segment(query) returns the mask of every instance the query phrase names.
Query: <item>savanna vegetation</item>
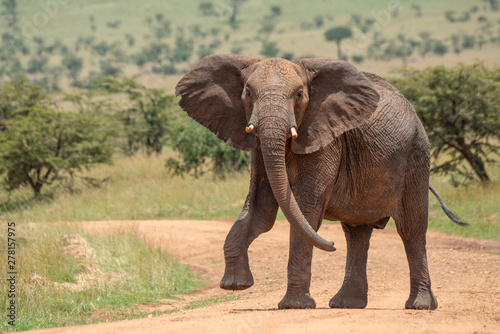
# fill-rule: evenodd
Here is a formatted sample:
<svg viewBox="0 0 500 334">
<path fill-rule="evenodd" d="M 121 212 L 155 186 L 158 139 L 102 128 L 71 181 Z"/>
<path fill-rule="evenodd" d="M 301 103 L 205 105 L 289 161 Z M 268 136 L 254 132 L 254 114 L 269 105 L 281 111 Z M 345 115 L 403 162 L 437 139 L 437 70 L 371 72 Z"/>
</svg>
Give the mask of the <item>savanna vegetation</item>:
<svg viewBox="0 0 500 334">
<path fill-rule="evenodd" d="M 429 135 L 433 157 L 431 182 L 454 210 L 472 225 L 466 229 L 449 222 L 434 197 L 430 197 L 430 228 L 461 235 L 500 240 L 500 213 L 496 199 L 500 192 L 499 139 L 500 71 L 494 64 L 500 47 L 500 14 L 498 1 L 422 1 L 410 3 L 375 1 L 361 8 L 351 1 L 318 1 L 306 8 L 300 0 L 267 2 L 259 0 L 233 1 L 190 0 L 179 2 L 151 1 L 147 10 L 130 1 L 88 1 L 83 4 L 59 0 L 43 1 L 36 5 L 14 0 L 1 2 L 0 30 L 0 220 L 17 223 L 17 258 L 20 271 L 18 289 L 18 324 L 15 329 L 1 322 L 0 330 L 18 330 L 86 323 L 143 316 L 148 313 L 136 305 L 162 303 L 171 296 L 192 291 L 203 283 L 187 269 L 137 237 L 133 226 L 117 234 L 101 236 L 87 235 L 68 222 L 95 220 L 124 220 L 166 218 L 195 219 L 234 219 L 239 214 L 248 189 L 249 153 L 230 148 L 183 113 L 172 93 L 176 80 L 197 61 L 208 54 L 229 52 L 261 57 L 278 56 L 292 60 L 304 57 L 336 57 L 355 62 L 359 68 L 383 75 L 402 65 L 413 65 L 390 75 L 392 83 L 412 102 Z M 106 272 L 121 273 L 127 278 L 115 284 L 101 285 L 77 292 L 29 283 L 35 274 L 55 283 L 75 283 L 75 276 L 85 271 L 85 262 L 64 255 L 61 237 L 66 234 L 82 234 L 96 251 L 96 267 Z M 457 62 L 460 58 L 471 65 L 423 66 Z M 6 295 L 0 295 L 0 306 L 8 303 Z M 2 237 L 0 248 L 5 249 L 7 241 Z M 7 272 L 5 260 L 0 270 Z M 472 62 L 477 57 L 485 62 Z"/>
<path fill-rule="evenodd" d="M 314 0 L 306 5 L 299 0 L 266 2 L 262 0 L 202 0 L 187 0 L 180 3 L 155 0 L 149 2 L 148 6 L 138 7 L 133 1 L 91 1 L 81 4 L 60 0 L 46 0 L 34 5 L 16 0 L 2 1 L 0 27 L 2 35 L 0 42 L 0 80 L 5 81 L 16 78 L 27 78 L 51 91 L 66 90 L 71 87 L 91 89 L 98 87 L 103 76 L 122 74 L 128 77 L 139 75 L 145 86 L 172 90 L 173 83 L 203 56 L 216 53 L 236 53 L 266 58 L 277 56 L 293 60 L 305 57 L 340 57 L 355 62 L 364 70 L 384 74 L 404 64 L 410 64 L 420 68 L 430 65 L 453 63 L 461 59 L 471 63 L 476 59 L 484 60 L 488 64 L 495 63 L 500 46 L 499 24 L 500 14 L 497 1 L 468 0 L 434 2 L 427 0 L 409 3 L 401 1 L 373 1 L 359 9 L 359 4 L 343 1 Z"/>
</svg>

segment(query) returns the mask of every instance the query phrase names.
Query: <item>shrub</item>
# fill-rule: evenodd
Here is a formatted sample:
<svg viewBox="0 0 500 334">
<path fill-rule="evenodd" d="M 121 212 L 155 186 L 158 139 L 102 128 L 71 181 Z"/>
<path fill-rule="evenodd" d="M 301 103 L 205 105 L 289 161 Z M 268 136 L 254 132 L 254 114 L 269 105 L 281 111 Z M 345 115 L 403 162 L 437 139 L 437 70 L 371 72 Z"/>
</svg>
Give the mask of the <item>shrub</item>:
<svg viewBox="0 0 500 334">
<path fill-rule="evenodd" d="M 4 175 L 3 183 L 7 190 L 11 191 L 27 184 L 31 187 L 35 195 L 38 195 L 45 184 L 51 184 L 55 182 L 61 182 L 73 177 L 84 169 L 88 169 L 97 163 L 110 163 L 113 151 L 109 142 L 112 132 L 110 124 L 107 120 L 96 114 L 88 112 L 75 113 L 59 112 L 49 109 L 35 107 L 30 109 L 28 115 L 14 117 L 6 122 L 6 130 L 0 132 L 0 170 Z"/>
<path fill-rule="evenodd" d="M 169 158 L 166 163 L 166 167 L 174 174 L 179 175 L 190 174 L 197 178 L 208 171 L 212 171 L 219 177 L 224 178 L 226 174 L 236 171 L 247 169 L 250 164 L 250 156 L 249 152 L 240 151 L 229 146 L 219 139 L 207 129 L 188 117 L 183 115 L 172 125 L 170 132 L 170 145 L 175 151 L 179 153 L 180 159 L 173 158 Z"/>
</svg>

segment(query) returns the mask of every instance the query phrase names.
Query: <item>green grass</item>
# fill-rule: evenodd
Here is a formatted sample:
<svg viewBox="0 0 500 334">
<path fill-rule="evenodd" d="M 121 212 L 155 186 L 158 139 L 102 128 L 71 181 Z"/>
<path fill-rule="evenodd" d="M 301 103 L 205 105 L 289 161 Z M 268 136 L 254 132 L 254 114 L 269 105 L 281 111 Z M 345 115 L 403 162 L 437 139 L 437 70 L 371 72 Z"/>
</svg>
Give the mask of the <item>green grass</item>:
<svg viewBox="0 0 500 334">
<path fill-rule="evenodd" d="M 89 188 L 82 184 L 77 184 L 76 192 L 72 194 L 61 190 L 52 197 L 45 193 L 45 199 L 31 201 L 32 193 L 27 189 L 11 194 L 10 199 L 7 193 L 0 192 L 0 219 L 22 222 L 39 222 L 104 220 L 149 219 L 163 218 L 196 219 L 233 218 L 238 215 L 243 205 L 248 188 L 249 173 L 236 174 L 225 180 L 216 179 L 210 172 L 198 179 L 177 177 L 171 177 L 165 167 L 166 156 L 138 156 L 133 158 L 127 157 L 118 157 L 113 166 L 100 166 L 86 175 L 101 179 L 108 179 L 98 188 Z"/>
<path fill-rule="evenodd" d="M 63 234 L 79 232 L 74 225 L 59 223 L 18 223 L 17 227 L 16 266 L 18 273 L 16 291 L 16 328 L 8 326 L 4 311 L 1 312 L 3 320 L 0 324 L 0 330 L 23 330 L 94 323 L 105 321 L 128 319 L 146 316 L 149 312 L 139 306 L 165 304 L 165 300 L 180 294 L 186 294 L 202 286 L 200 279 L 192 274 L 187 266 L 175 262 L 160 250 L 152 247 L 138 237 L 133 229 L 123 230 L 111 235 L 83 235 L 96 252 L 96 264 L 98 269 L 107 272 L 120 272 L 126 275 L 125 279 L 116 283 L 102 282 L 98 285 L 82 291 L 70 291 L 65 288 L 29 283 L 29 278 L 36 274 L 48 280 L 61 283 L 67 282 L 76 283 L 74 275 L 83 270 L 82 263 L 64 254 L 60 238 Z M 1 293 L 0 304 L 3 310 L 9 301 L 6 293 Z M 0 264 L 2 272 L 7 273 L 6 260 Z M 6 291 L 6 280 L 1 280 L 2 291 Z M 2 237 L 0 248 L 6 249 L 5 241 Z"/>
<path fill-rule="evenodd" d="M 459 214 L 464 220 L 470 223 L 469 227 L 464 228 L 453 223 L 446 217 L 439 204 L 432 194 L 430 196 L 430 212 L 429 227 L 442 232 L 464 236 L 470 236 L 481 238 L 495 239 L 500 240 L 500 206 L 498 200 L 500 193 L 500 164 L 489 168 L 489 175 L 494 179 L 490 184 L 484 185 L 474 183 L 466 187 L 462 187 L 456 188 L 452 187 L 446 178 L 435 176 L 431 178 L 431 182 L 436 189 L 444 199 L 448 207 Z"/>
</svg>

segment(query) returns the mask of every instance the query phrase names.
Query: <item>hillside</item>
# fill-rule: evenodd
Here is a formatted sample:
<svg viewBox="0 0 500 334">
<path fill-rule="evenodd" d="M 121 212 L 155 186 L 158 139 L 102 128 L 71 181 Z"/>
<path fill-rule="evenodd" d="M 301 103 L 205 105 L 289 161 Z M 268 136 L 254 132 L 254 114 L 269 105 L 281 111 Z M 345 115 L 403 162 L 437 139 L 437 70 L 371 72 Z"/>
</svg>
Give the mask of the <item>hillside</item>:
<svg viewBox="0 0 500 334">
<path fill-rule="evenodd" d="M 67 0 L 41 1 L 19 1 L 16 11 L 16 23 L 12 25 L 12 14 L 4 7 L 0 19 L 3 41 L 0 75 L 3 81 L 20 76 L 28 77 L 53 89 L 65 89 L 72 86 L 89 88 L 102 75 L 121 73 L 129 76 L 140 74 L 147 85 L 171 89 L 180 76 L 204 55 L 216 53 L 238 53 L 262 58 L 280 56 L 294 60 L 304 57 L 337 57 L 337 43 L 325 40 L 325 31 L 335 26 L 348 26 L 353 36 L 342 41 L 343 57 L 357 64 L 360 69 L 386 75 L 404 65 L 420 68 L 430 65 L 480 61 L 495 65 L 500 49 L 500 15 L 498 0 L 457 1 L 445 0 L 438 2 L 426 0 L 402 1 L 375 0 L 367 2 L 343 0 L 311 0 L 306 7 L 303 1 L 221 0 L 147 1 L 139 7 L 135 1 L 91 0 L 81 4 Z M 229 22 L 233 10 L 230 3 L 237 3 L 237 13 L 233 26 Z"/>
</svg>

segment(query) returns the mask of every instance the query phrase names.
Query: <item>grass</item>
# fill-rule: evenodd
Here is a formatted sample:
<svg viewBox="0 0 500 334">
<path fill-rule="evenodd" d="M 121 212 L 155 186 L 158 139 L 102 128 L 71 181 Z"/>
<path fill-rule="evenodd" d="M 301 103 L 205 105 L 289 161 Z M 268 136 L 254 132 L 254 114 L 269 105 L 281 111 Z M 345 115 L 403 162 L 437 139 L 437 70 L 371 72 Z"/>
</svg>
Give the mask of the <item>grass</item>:
<svg viewBox="0 0 500 334">
<path fill-rule="evenodd" d="M 69 221 L 147 219 L 165 218 L 198 219 L 233 218 L 238 215 L 243 205 L 248 188 L 249 173 L 236 174 L 225 180 L 217 180 L 210 172 L 198 179 L 177 177 L 171 177 L 165 167 L 166 156 L 156 156 L 118 157 L 113 166 L 102 166 L 92 171 L 87 175 L 100 179 L 109 179 L 97 188 L 89 188 L 80 182 L 74 194 L 62 191 L 52 197 L 45 193 L 45 199 L 30 201 L 32 194 L 28 189 L 11 194 L 10 200 L 8 194 L 0 192 L 0 218 L 4 220 L 30 222 L 42 221 L 46 222 Z"/>
<path fill-rule="evenodd" d="M 21 223 L 17 224 L 16 267 L 18 272 L 16 290 L 16 325 L 14 329 L 3 320 L 0 324 L 0 331 L 9 330 L 23 330 L 94 323 L 105 321 L 128 319 L 147 316 L 149 312 L 139 306 L 165 304 L 165 299 L 172 298 L 176 295 L 189 293 L 202 285 L 200 279 L 192 274 L 187 266 L 175 262 L 160 250 L 150 246 L 136 235 L 134 229 L 123 230 L 113 234 L 95 236 L 83 235 L 96 252 L 96 265 L 99 270 L 116 273 L 124 273 L 124 279 L 111 284 L 108 280 L 81 291 L 73 291 L 53 285 L 30 283 L 30 278 L 36 274 L 50 281 L 62 283 L 68 282 L 75 283 L 75 275 L 83 270 L 83 262 L 64 254 L 60 237 L 65 233 L 80 233 L 75 224 L 59 223 Z M 6 293 L 1 293 L 0 298 L 0 305 L 7 306 L 9 301 Z M 1 262 L 1 272 L 8 273 L 6 261 Z M 6 249 L 5 241 L 2 237 L 0 248 Z M 6 291 L 6 280 L 2 280 L 2 291 Z"/>
<path fill-rule="evenodd" d="M 431 178 L 431 182 L 436 189 L 445 200 L 448 207 L 458 213 L 465 220 L 471 224 L 466 228 L 461 227 L 451 222 L 444 214 L 437 200 L 431 194 L 430 199 L 430 211 L 429 228 L 447 233 L 474 237 L 500 240 L 500 206 L 498 203 L 498 197 L 500 193 L 500 164 L 489 168 L 489 173 L 493 180 L 490 184 L 484 185 L 476 183 L 470 185 L 466 187 L 453 188 L 445 178 L 435 176 Z"/>
<path fill-rule="evenodd" d="M 477 21 L 478 16 L 485 16 L 493 25 L 493 31 L 497 31 L 500 12 L 483 11 L 483 2 L 466 0 L 419 1 L 418 5 L 422 8 L 422 17 L 416 17 L 412 1 L 398 1 L 376 0 L 362 3 L 345 0 L 335 1 L 314 0 L 306 5 L 301 0 L 279 1 L 252 0 L 243 3 L 238 19 L 239 29 L 232 29 L 228 23 L 228 15 L 202 16 L 198 9 L 200 0 L 168 1 L 152 0 L 139 6 L 132 0 L 90 0 L 82 4 L 70 1 L 48 10 L 38 3 L 18 1 L 19 20 L 21 27 L 33 34 L 47 39 L 47 43 L 59 39 L 71 48 L 79 37 L 96 36 L 96 41 L 119 42 L 127 55 L 135 54 L 144 46 L 154 41 L 155 37 L 146 23 L 147 18 L 154 18 L 158 13 L 171 22 L 174 33 L 167 39 L 170 46 L 174 46 L 177 31 L 182 30 L 185 38 L 192 38 L 191 26 L 199 26 L 208 36 L 201 38 L 195 37 L 195 52 L 188 62 L 179 66 L 180 71 L 189 69 L 198 59 L 197 52 L 201 44 L 206 46 L 217 40 L 221 45 L 211 51 L 218 53 L 228 53 L 236 47 L 241 48 L 241 53 L 250 56 L 261 57 L 262 42 L 265 38 L 259 31 L 264 17 L 270 14 L 270 6 L 280 6 L 283 14 L 277 18 L 275 28 L 269 37 L 269 41 L 276 42 L 281 54 L 285 52 L 293 53 L 295 58 L 310 57 L 322 57 L 335 58 L 337 53 L 335 43 L 327 42 L 324 37 L 325 30 L 334 26 L 349 24 L 351 15 L 356 14 L 376 21 L 381 26 L 378 30 L 384 38 L 394 38 L 402 32 L 409 38 L 418 38 L 419 32 L 430 31 L 433 37 L 448 42 L 452 34 L 477 34 L 482 24 Z M 412 56 L 408 61 L 409 65 L 420 68 L 430 65 L 449 64 L 482 60 L 489 64 L 497 63 L 499 44 L 495 43 L 456 54 L 451 51 L 444 56 Z M 361 70 L 387 75 L 402 66 L 402 61 L 398 59 L 391 61 L 381 61 L 367 60 L 358 66 Z M 165 76 L 142 74 L 147 85 L 159 86 L 171 93 L 180 75 Z M 480 9 L 468 22 L 450 23 L 445 18 L 445 11 L 452 9 L 459 14 L 475 5 Z M 98 69 L 99 62 L 93 53 L 81 51 L 85 66 L 83 73 Z M 366 54 L 366 47 L 357 45 L 355 39 L 348 39 L 343 44 L 354 46 L 352 54 Z M 212 1 L 219 13 L 228 13 L 230 9 L 225 1 Z M 128 75 L 140 74 L 135 65 L 123 65 L 119 67 Z M 399 14 L 386 16 L 392 3 L 399 7 Z M 135 42 L 134 46 L 127 46 L 125 34 L 133 35 Z M 324 24 L 320 27 L 314 26 L 314 19 L 319 16 L 323 18 Z M 118 29 L 109 28 L 106 23 L 122 21 Z M 3 13 L 0 17 L 0 29 L 6 29 L 6 20 Z M 94 32 L 90 29 L 92 16 L 96 28 Z M 212 29 L 219 29 L 218 35 L 212 33 Z M 303 24 L 313 25 L 305 30 Z M 57 57 L 53 65 L 60 61 Z"/>
</svg>

